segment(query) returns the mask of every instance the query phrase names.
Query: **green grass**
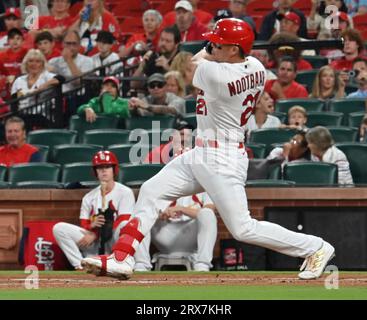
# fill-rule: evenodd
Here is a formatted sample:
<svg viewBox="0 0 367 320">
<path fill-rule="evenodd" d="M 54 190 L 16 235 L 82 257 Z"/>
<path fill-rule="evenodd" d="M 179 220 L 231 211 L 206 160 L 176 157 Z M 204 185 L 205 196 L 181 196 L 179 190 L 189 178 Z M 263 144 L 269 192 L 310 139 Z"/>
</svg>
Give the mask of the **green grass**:
<svg viewBox="0 0 367 320">
<path fill-rule="evenodd" d="M 59 289 L 55 288 L 49 289 L 27 290 L 14 290 L 0 291 L 0 300 L 7 299 L 16 300 L 20 299 L 71 300 L 97 299 L 114 300 L 152 300 L 156 299 L 169 300 L 209 300 L 213 299 L 228 300 L 257 300 L 261 299 L 268 300 L 302 300 L 306 299 L 319 300 L 333 300 L 344 299 L 349 300 L 360 299 L 367 300 L 367 287 L 356 287 L 340 288 L 337 290 L 327 290 L 322 287 L 300 286 L 216 286 L 193 286 L 189 287 L 181 286 L 128 287 L 98 288 L 75 288 Z"/>
</svg>

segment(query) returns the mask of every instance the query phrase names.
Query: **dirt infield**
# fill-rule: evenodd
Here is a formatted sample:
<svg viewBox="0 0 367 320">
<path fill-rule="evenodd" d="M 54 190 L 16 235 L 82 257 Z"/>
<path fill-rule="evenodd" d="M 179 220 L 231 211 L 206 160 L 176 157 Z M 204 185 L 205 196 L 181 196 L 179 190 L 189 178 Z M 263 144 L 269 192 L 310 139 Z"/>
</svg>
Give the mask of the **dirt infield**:
<svg viewBox="0 0 367 320">
<path fill-rule="evenodd" d="M 323 277 L 317 280 L 306 281 L 297 279 L 297 272 L 277 273 L 230 272 L 224 273 L 213 272 L 207 273 L 177 273 L 173 272 L 157 273 L 136 273 L 128 281 L 121 281 L 107 277 L 98 277 L 79 271 L 74 272 L 56 273 L 49 272 L 45 274 L 40 273 L 39 282 L 39 286 L 43 288 L 82 288 L 144 286 L 148 287 L 155 286 L 189 286 L 218 285 L 229 286 L 233 285 L 250 286 L 288 285 L 297 286 L 323 286 L 327 274 Z M 28 275 L 20 273 L 4 274 L 0 274 L 0 290 L 19 289 L 24 288 L 24 284 Z M 339 273 L 339 285 L 346 287 L 367 287 L 367 273 L 354 273 Z"/>
</svg>

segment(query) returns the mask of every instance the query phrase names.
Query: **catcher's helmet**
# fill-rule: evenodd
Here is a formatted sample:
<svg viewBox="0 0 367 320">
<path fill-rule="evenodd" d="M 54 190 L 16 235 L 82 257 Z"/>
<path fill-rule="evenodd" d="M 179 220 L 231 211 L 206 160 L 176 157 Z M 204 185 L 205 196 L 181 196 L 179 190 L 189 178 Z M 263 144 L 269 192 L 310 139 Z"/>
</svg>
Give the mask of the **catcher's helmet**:
<svg viewBox="0 0 367 320">
<path fill-rule="evenodd" d="M 226 18 L 218 21 L 215 25 L 213 31 L 202 34 L 206 39 L 213 43 L 224 44 L 230 44 L 237 45 L 241 47 L 245 54 L 249 54 L 251 50 L 255 37 L 254 33 L 251 26 L 247 23 L 242 20 L 234 18 Z"/>
<path fill-rule="evenodd" d="M 92 163 L 93 168 L 96 175 L 96 170 L 95 172 L 96 167 L 100 166 L 109 165 L 113 165 L 114 173 L 115 176 L 119 175 L 118 174 L 118 160 L 116 156 L 113 152 L 109 151 L 99 151 L 93 156 Z"/>
</svg>

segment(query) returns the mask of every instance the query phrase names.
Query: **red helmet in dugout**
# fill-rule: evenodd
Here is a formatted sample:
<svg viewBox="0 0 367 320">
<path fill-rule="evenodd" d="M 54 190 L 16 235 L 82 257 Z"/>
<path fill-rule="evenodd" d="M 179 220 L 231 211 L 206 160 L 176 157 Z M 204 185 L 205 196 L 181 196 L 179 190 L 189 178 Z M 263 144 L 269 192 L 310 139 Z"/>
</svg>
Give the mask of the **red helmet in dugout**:
<svg viewBox="0 0 367 320">
<path fill-rule="evenodd" d="M 108 165 L 112 165 L 114 170 L 114 175 L 117 176 L 119 168 L 118 167 L 118 160 L 116 156 L 113 152 L 109 151 L 98 151 L 94 156 L 92 160 L 92 166 L 95 171 L 96 167 Z"/>
<path fill-rule="evenodd" d="M 249 54 L 252 48 L 255 37 L 254 33 L 251 26 L 247 23 L 242 20 L 234 18 L 226 18 L 218 21 L 215 25 L 214 30 L 203 35 L 206 39 L 213 43 L 222 44 L 230 44 L 237 45 L 241 47 L 245 54 Z"/>
</svg>

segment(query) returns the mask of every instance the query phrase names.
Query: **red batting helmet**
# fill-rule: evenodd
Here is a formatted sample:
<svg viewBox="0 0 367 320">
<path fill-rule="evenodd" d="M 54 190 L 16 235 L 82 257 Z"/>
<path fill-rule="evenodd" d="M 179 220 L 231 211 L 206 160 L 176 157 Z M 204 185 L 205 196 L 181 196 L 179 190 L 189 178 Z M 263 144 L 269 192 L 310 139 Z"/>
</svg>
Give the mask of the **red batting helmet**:
<svg viewBox="0 0 367 320">
<path fill-rule="evenodd" d="M 234 18 L 226 18 L 218 21 L 215 25 L 213 31 L 203 34 L 204 37 L 211 42 L 221 44 L 231 44 L 240 46 L 244 52 L 248 55 L 251 50 L 255 37 L 254 33 L 251 26 L 247 23 L 242 20 Z"/>
<path fill-rule="evenodd" d="M 92 160 L 92 165 L 94 169 L 95 170 L 97 166 L 112 165 L 114 169 L 114 175 L 117 176 L 118 174 L 118 160 L 116 156 L 113 152 L 109 151 L 98 151 L 94 156 Z"/>
</svg>

